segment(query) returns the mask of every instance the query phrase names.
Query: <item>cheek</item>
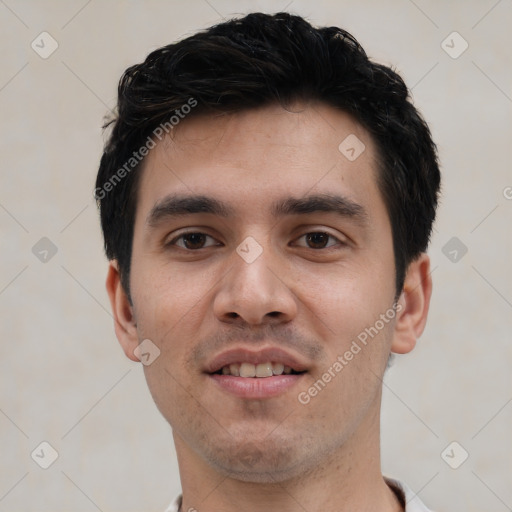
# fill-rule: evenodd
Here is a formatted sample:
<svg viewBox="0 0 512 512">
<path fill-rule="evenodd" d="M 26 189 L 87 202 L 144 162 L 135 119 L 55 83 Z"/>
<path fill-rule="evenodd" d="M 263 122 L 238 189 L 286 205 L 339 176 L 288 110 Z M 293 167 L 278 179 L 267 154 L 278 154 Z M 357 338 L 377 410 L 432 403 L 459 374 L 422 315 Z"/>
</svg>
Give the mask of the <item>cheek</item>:
<svg viewBox="0 0 512 512">
<path fill-rule="evenodd" d="M 197 329 L 197 322 L 203 317 L 208 291 L 211 287 L 212 275 L 199 270 L 194 272 L 184 272 L 177 268 L 165 263 L 149 262 L 133 267 L 132 294 L 140 334 L 151 339 L 159 340 L 161 344 L 169 337 L 174 338 L 177 332 L 189 329 Z"/>
<path fill-rule="evenodd" d="M 165 418 L 173 423 L 177 421 L 176 412 L 182 410 L 195 394 L 194 388 L 186 362 L 190 349 L 194 344 L 206 315 L 208 282 L 201 274 L 195 273 L 186 277 L 184 272 L 169 269 L 169 266 L 152 264 L 137 267 L 137 277 L 133 282 L 132 292 L 137 322 L 137 327 L 140 340 L 149 339 L 158 347 L 159 355 L 150 365 L 143 367 L 149 389 L 158 408 Z"/>
<path fill-rule="evenodd" d="M 305 316 L 317 317 L 321 322 L 316 326 L 324 327 L 328 338 L 335 337 L 345 341 L 351 336 L 357 336 L 359 331 L 374 321 L 390 306 L 393 295 L 392 284 L 394 280 L 392 270 L 377 262 L 361 258 L 357 261 L 354 257 L 350 261 L 330 268 L 317 266 L 307 268 L 303 266 L 293 277 L 294 286 L 293 292 L 303 306 Z"/>
<path fill-rule="evenodd" d="M 381 374 L 386 362 L 390 348 L 394 322 L 388 317 L 384 323 L 380 317 L 392 308 L 394 292 L 394 274 L 387 258 L 377 256 L 372 258 L 362 257 L 327 270 L 322 276 L 317 268 L 302 272 L 297 276 L 294 291 L 302 306 L 302 318 L 301 325 L 309 325 L 323 347 L 326 357 L 315 373 L 317 379 L 330 369 L 335 375 L 331 389 L 337 389 L 334 397 L 345 403 L 352 402 L 346 393 L 363 394 L 363 390 Z M 338 372 L 331 368 L 339 359 L 341 358 L 342 370 Z"/>
<path fill-rule="evenodd" d="M 310 401 L 306 406 L 315 417 L 325 417 L 335 429 L 336 425 L 345 424 L 348 429 L 355 427 L 370 408 L 379 400 L 383 374 L 389 353 L 393 322 L 379 324 L 379 315 L 362 308 L 358 311 L 344 312 L 338 315 L 337 327 L 338 331 L 325 341 L 326 360 L 316 368 L 306 386 L 302 389 L 301 402 Z"/>
</svg>

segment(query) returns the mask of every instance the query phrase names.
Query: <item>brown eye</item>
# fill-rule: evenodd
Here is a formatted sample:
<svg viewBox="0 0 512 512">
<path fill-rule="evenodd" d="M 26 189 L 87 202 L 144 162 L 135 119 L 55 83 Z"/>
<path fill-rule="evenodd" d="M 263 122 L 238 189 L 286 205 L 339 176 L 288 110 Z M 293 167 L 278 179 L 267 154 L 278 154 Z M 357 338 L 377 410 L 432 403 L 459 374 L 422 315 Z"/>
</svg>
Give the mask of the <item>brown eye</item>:
<svg viewBox="0 0 512 512">
<path fill-rule="evenodd" d="M 315 232 L 317 233 L 309 233 L 305 235 L 308 246 L 314 249 L 320 249 L 326 247 L 330 237 L 327 233 Z"/>
<path fill-rule="evenodd" d="M 218 245 L 212 237 L 204 233 L 196 232 L 192 232 L 190 233 L 186 233 L 179 236 L 172 240 L 169 245 L 175 245 L 181 248 L 189 250 L 197 250 L 214 245 Z"/>
<path fill-rule="evenodd" d="M 344 243 L 334 236 L 326 232 L 309 232 L 299 237 L 295 243 L 299 246 L 317 250 L 326 249 L 339 245 L 340 246 L 344 245 Z"/>
<path fill-rule="evenodd" d="M 202 248 L 204 244 L 206 239 L 206 235 L 199 233 L 192 233 L 183 236 L 184 245 L 188 249 L 197 249 Z"/>
</svg>

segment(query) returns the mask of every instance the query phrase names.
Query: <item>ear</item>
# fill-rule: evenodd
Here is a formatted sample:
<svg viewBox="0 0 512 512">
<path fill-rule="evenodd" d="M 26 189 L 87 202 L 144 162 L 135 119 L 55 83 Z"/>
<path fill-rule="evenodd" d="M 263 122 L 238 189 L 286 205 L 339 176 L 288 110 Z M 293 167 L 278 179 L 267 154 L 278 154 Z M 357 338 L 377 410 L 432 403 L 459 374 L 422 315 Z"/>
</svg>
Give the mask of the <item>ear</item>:
<svg viewBox="0 0 512 512">
<path fill-rule="evenodd" d="M 110 261 L 106 282 L 106 287 L 109 297 L 114 318 L 114 322 L 116 335 L 127 357 L 134 361 L 141 362 L 134 354 L 134 350 L 139 345 L 135 318 L 132 306 L 121 283 L 120 275 L 118 265 L 116 260 Z"/>
<path fill-rule="evenodd" d="M 432 289 L 432 281 L 430 273 L 430 261 L 429 257 L 426 253 L 422 253 L 417 259 L 410 263 L 406 273 L 403 289 L 397 304 L 397 317 L 391 349 L 392 352 L 402 354 L 410 352 L 415 346 L 417 338 L 422 334 L 426 323 L 429 307 Z"/>
</svg>

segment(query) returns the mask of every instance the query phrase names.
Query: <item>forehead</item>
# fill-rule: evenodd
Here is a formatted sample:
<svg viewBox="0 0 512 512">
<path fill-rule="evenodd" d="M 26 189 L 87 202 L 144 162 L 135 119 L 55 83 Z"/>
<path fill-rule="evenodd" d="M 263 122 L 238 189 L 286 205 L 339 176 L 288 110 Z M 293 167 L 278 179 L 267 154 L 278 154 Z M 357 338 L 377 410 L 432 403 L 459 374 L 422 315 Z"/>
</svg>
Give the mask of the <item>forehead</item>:
<svg viewBox="0 0 512 512">
<path fill-rule="evenodd" d="M 147 215 L 162 198 L 173 193 L 209 196 L 230 204 L 237 213 L 251 212 L 263 215 L 268 206 L 285 197 L 301 197 L 310 193 L 337 193 L 355 201 L 371 204 L 379 194 L 376 185 L 377 164 L 374 144 L 366 130 L 349 115 L 322 103 L 309 104 L 296 104 L 287 110 L 280 106 L 272 105 L 231 114 L 215 115 L 198 115 L 182 121 L 168 137 L 157 144 L 146 157 L 138 190 L 137 220 Z"/>
</svg>

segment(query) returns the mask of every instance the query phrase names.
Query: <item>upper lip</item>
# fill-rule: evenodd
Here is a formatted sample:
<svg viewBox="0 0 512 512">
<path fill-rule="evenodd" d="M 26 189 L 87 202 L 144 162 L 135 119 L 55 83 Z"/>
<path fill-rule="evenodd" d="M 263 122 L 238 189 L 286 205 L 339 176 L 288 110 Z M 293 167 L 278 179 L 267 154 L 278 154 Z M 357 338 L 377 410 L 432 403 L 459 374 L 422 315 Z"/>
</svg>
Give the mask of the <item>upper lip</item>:
<svg viewBox="0 0 512 512">
<path fill-rule="evenodd" d="M 307 367 L 306 363 L 302 361 L 297 357 L 286 351 L 277 347 L 269 347 L 257 349 L 253 348 L 251 349 L 241 348 L 233 348 L 222 352 L 209 361 L 205 368 L 205 372 L 210 373 L 214 373 L 220 370 L 225 366 L 235 363 L 250 363 L 256 365 L 260 363 L 265 363 L 269 362 L 278 363 L 291 367 L 294 371 L 299 372 L 306 371 Z"/>
</svg>

